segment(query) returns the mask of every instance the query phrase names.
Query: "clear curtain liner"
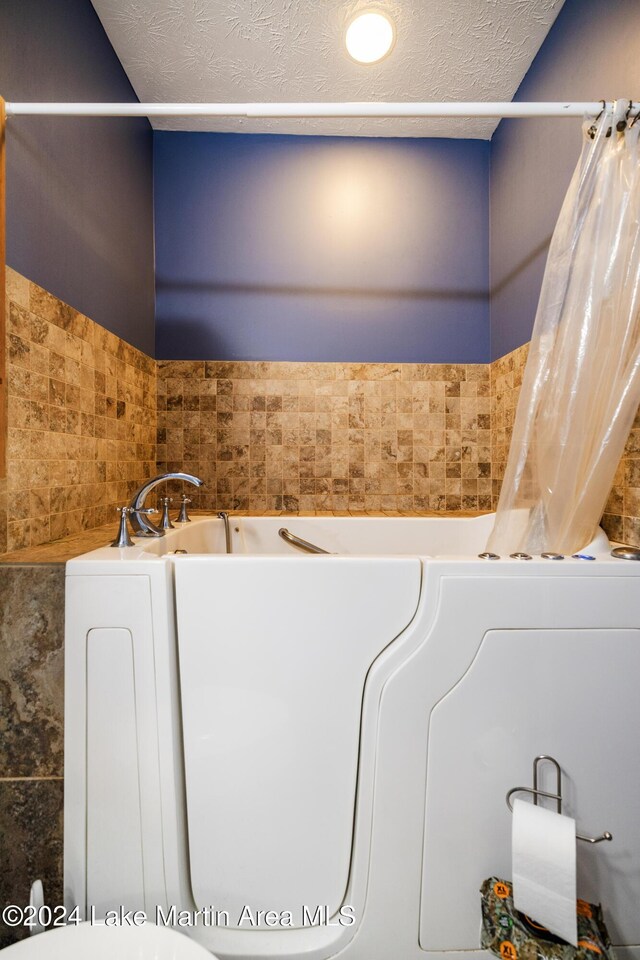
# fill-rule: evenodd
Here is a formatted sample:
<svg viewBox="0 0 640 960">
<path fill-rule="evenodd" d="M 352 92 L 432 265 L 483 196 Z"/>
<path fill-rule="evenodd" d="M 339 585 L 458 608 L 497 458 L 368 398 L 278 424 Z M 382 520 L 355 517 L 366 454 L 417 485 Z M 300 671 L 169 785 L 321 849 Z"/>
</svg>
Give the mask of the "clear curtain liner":
<svg viewBox="0 0 640 960">
<path fill-rule="evenodd" d="M 501 554 L 522 551 L 535 555 L 549 550 L 571 555 L 593 539 L 640 403 L 640 171 L 638 138 L 640 121 L 618 132 L 616 122 L 623 113 L 618 104 L 606 110 L 595 124 L 585 122 L 583 147 L 551 243 L 526 367 L 520 394 L 507 465 L 488 550 Z"/>
</svg>

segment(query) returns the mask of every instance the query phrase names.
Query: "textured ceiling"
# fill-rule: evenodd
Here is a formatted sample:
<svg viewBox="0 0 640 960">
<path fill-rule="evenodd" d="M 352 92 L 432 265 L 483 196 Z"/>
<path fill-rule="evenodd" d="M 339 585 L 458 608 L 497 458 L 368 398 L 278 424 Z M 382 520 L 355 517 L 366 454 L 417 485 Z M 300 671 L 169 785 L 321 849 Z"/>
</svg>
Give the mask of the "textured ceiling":
<svg viewBox="0 0 640 960">
<path fill-rule="evenodd" d="M 385 0 L 371 3 L 366 0 L 114 0 L 93 0 L 94 6 L 138 96 L 141 101 L 198 102 L 415 100 L 510 101 L 565 0 Z M 156 129 L 378 136 L 432 136 L 490 138 L 497 123 L 495 119 L 313 119 L 174 118 L 153 120 Z M 356 11 L 373 7 L 388 12 L 396 23 L 397 41 L 391 56 L 376 65 L 357 65 L 345 53 L 343 38 L 346 24 Z"/>
</svg>

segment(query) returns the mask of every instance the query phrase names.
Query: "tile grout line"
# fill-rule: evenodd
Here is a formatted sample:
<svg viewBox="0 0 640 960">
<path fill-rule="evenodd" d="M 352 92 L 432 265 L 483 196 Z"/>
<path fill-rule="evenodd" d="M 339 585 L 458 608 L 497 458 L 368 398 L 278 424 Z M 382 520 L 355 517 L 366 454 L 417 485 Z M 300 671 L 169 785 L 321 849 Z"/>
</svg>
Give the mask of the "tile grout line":
<svg viewBox="0 0 640 960">
<path fill-rule="evenodd" d="M 54 781 L 64 781 L 64 776 L 47 776 L 41 777 L 33 776 L 31 777 L 25 776 L 23 777 L 0 777 L 0 784 L 4 783 L 19 782 L 31 782 Z"/>
</svg>

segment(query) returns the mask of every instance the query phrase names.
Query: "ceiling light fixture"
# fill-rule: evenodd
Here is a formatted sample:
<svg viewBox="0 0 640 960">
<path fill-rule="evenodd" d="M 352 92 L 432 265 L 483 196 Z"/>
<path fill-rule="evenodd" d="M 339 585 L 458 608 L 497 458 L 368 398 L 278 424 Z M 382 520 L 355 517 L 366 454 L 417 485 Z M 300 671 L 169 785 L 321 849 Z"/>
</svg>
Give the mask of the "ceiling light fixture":
<svg viewBox="0 0 640 960">
<path fill-rule="evenodd" d="M 358 63 L 367 64 L 378 63 L 389 54 L 395 44 L 395 28 L 393 23 L 387 15 L 375 10 L 369 10 L 357 14 L 350 22 L 347 28 L 345 36 L 346 47 L 350 57 Z"/>
</svg>

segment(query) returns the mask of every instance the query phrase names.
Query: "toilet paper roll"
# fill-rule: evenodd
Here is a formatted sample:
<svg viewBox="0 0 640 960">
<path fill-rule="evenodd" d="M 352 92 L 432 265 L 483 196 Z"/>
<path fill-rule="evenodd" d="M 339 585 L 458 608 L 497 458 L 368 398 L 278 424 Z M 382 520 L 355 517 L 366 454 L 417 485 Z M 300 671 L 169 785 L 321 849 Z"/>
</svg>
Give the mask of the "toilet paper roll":
<svg viewBox="0 0 640 960">
<path fill-rule="evenodd" d="M 525 801 L 515 799 L 513 806 L 512 845 L 512 870 L 514 906 L 520 911 L 572 945 L 577 947 L 576 866 L 576 825 L 573 819 Z"/>
</svg>

